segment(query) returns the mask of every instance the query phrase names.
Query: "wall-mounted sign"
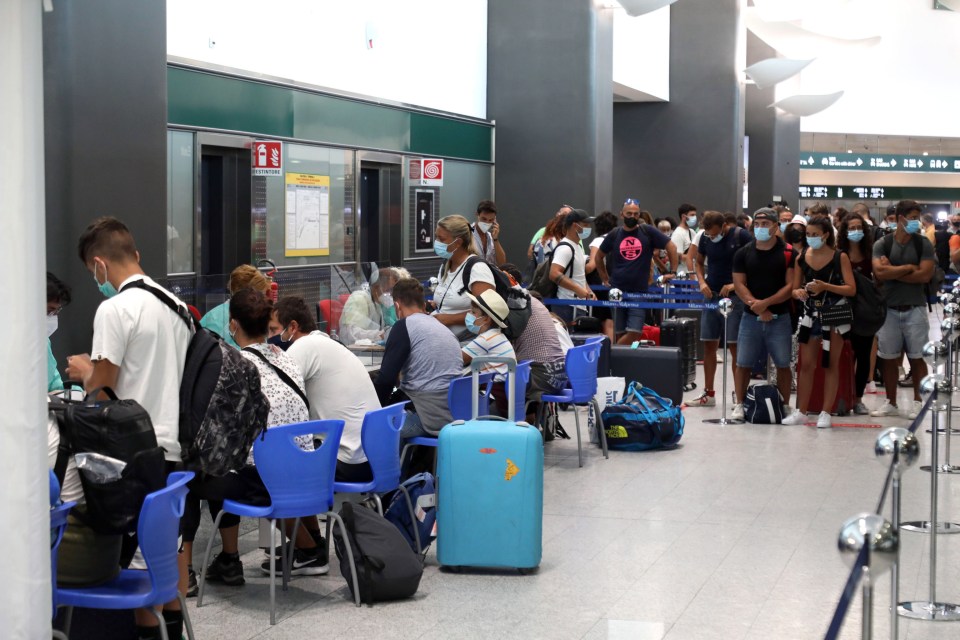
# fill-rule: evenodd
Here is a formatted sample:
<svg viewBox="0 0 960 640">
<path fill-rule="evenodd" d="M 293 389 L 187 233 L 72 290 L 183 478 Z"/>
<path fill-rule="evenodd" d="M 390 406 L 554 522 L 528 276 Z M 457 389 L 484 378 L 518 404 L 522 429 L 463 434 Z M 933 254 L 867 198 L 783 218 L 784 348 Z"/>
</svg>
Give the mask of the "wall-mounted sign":
<svg viewBox="0 0 960 640">
<path fill-rule="evenodd" d="M 278 176 L 282 175 L 283 168 L 282 163 L 282 142 L 276 141 L 256 141 L 253 145 L 252 155 L 253 171 L 253 176 Z"/>
<path fill-rule="evenodd" d="M 434 190 L 416 190 L 415 195 L 416 208 L 415 215 L 415 253 L 432 253 L 434 249 L 433 245 L 434 239 Z"/>
<path fill-rule="evenodd" d="M 443 179 L 444 159 L 435 159 L 425 158 L 423 159 L 411 159 L 409 163 L 409 176 L 410 180 L 413 184 L 421 186 L 443 187 Z"/>
<path fill-rule="evenodd" d="M 288 173 L 285 180 L 286 185 L 285 196 L 285 256 L 326 256 L 330 254 L 329 232 L 330 220 L 329 209 L 330 177 L 312 174 Z"/>
<path fill-rule="evenodd" d="M 838 200 L 861 201 L 879 200 L 894 201 L 905 199 L 913 199 L 923 202 L 943 202 L 957 199 L 960 194 L 960 189 L 932 187 L 869 186 L 801 185 L 799 189 L 799 199 L 804 200 Z"/>
<path fill-rule="evenodd" d="M 800 169 L 903 172 L 960 173 L 960 157 L 939 157 L 916 155 L 840 153 L 823 153 L 801 152 Z"/>
</svg>

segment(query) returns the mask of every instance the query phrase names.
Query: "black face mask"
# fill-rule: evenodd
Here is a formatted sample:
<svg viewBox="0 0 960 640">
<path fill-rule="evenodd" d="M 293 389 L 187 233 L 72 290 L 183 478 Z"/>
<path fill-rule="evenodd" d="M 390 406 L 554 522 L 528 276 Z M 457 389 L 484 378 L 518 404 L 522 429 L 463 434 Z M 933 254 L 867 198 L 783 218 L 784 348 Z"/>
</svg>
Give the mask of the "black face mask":
<svg viewBox="0 0 960 640">
<path fill-rule="evenodd" d="M 787 230 L 785 235 L 786 239 L 789 243 L 794 244 L 802 242 L 805 236 L 805 232 L 800 230 L 791 228 Z"/>
<path fill-rule="evenodd" d="M 637 218 L 627 217 L 623 217 L 623 224 L 625 228 L 630 229 L 635 228 L 639 224 L 639 220 Z"/>
<path fill-rule="evenodd" d="M 284 342 L 280 340 L 281 333 L 267 339 L 268 343 L 276 346 L 280 348 L 285 351 L 293 344 L 293 341 Z"/>
</svg>

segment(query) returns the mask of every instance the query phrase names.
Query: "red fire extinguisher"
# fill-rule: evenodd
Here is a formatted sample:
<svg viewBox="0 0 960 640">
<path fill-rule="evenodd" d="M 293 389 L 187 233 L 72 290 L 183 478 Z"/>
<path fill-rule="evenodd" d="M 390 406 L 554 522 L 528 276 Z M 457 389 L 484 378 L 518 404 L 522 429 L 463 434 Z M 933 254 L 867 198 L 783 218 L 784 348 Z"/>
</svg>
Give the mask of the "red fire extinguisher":
<svg viewBox="0 0 960 640">
<path fill-rule="evenodd" d="M 273 303 L 277 302 L 279 297 L 278 284 L 275 280 L 277 269 L 275 263 L 268 259 L 262 259 L 257 261 L 257 269 L 267 269 L 265 276 L 269 282 L 269 288 L 267 294 Z"/>
</svg>

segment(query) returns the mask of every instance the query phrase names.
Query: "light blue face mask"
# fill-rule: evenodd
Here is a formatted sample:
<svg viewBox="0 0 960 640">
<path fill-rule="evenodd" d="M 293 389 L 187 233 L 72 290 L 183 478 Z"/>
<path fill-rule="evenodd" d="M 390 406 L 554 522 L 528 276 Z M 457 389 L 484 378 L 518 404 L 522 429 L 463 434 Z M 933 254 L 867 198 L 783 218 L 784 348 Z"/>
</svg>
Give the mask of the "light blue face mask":
<svg viewBox="0 0 960 640">
<path fill-rule="evenodd" d="M 762 242 L 768 241 L 771 236 L 771 229 L 764 227 L 754 227 L 754 233 L 757 241 Z"/>
<path fill-rule="evenodd" d="M 454 252 L 448 251 L 449 244 L 445 243 L 440 240 L 434 240 L 434 250 L 436 255 L 444 259 L 448 259 L 452 257 L 453 253 Z"/>
<path fill-rule="evenodd" d="M 113 298 L 118 292 L 111 282 L 107 278 L 107 268 L 104 264 L 104 271 L 105 281 L 101 284 L 97 277 L 97 269 L 98 263 L 95 262 L 94 274 L 93 275 L 96 283 L 97 283 L 99 291 L 107 298 Z"/>
<path fill-rule="evenodd" d="M 918 233 L 921 229 L 921 224 L 920 220 L 908 220 L 906 224 L 905 229 L 908 233 L 913 234 Z"/>
<path fill-rule="evenodd" d="M 481 328 L 476 323 L 477 317 L 471 312 L 467 312 L 465 319 L 465 324 L 468 330 L 475 334 L 479 334 L 481 332 Z"/>
<path fill-rule="evenodd" d="M 724 234 L 722 230 L 718 234 L 712 237 L 710 237 L 711 242 L 716 243 L 718 243 L 723 240 L 724 236 Z"/>
<path fill-rule="evenodd" d="M 781 222 L 779 226 L 780 228 L 781 233 L 785 233 L 787 230 L 787 228 L 790 223 L 788 222 Z"/>
<path fill-rule="evenodd" d="M 822 237 L 818 236 L 811 237 L 807 236 L 806 240 L 808 245 L 810 249 L 817 250 L 823 246 L 823 241 Z"/>
<path fill-rule="evenodd" d="M 848 240 L 852 242 L 860 242 L 864 237 L 864 232 L 861 230 L 854 231 L 848 232 Z"/>
<path fill-rule="evenodd" d="M 687 223 L 688 227 L 695 228 L 698 226 L 698 221 L 697 216 L 689 216 L 687 219 Z"/>
<path fill-rule="evenodd" d="M 584 228 L 579 231 L 578 235 L 581 240 L 585 240 L 591 236 L 592 230 L 591 228 Z"/>
</svg>

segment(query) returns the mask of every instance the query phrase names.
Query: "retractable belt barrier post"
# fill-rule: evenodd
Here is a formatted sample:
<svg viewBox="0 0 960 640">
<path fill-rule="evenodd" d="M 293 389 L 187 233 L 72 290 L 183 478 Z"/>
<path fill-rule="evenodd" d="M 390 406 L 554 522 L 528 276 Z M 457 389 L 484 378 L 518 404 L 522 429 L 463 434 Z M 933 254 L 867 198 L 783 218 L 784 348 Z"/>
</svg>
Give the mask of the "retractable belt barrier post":
<svg viewBox="0 0 960 640">
<path fill-rule="evenodd" d="M 728 419 L 726 416 L 728 369 L 727 365 L 728 355 L 727 347 L 728 333 L 728 319 L 733 307 L 732 299 L 724 298 L 717 305 L 720 313 L 724 319 L 724 330 L 723 349 L 724 357 L 722 379 L 721 417 L 717 418 L 704 420 L 706 422 L 725 426 L 729 424 L 741 424 L 745 421 L 738 419 Z"/>
</svg>

